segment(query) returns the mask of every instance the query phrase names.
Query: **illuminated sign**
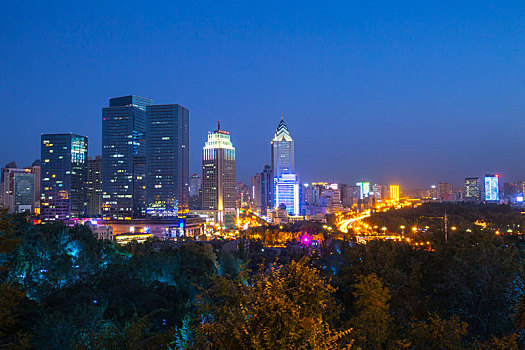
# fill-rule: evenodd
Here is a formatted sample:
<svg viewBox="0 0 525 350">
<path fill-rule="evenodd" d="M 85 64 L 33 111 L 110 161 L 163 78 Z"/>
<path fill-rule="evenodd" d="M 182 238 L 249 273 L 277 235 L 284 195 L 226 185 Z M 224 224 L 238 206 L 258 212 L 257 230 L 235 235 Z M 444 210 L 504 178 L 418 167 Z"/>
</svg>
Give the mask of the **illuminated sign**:
<svg viewBox="0 0 525 350">
<path fill-rule="evenodd" d="M 499 198 L 499 191 L 498 187 L 499 183 L 499 176 L 500 175 L 497 174 L 493 175 L 485 175 L 484 183 L 485 185 L 485 201 L 497 201 Z"/>
</svg>

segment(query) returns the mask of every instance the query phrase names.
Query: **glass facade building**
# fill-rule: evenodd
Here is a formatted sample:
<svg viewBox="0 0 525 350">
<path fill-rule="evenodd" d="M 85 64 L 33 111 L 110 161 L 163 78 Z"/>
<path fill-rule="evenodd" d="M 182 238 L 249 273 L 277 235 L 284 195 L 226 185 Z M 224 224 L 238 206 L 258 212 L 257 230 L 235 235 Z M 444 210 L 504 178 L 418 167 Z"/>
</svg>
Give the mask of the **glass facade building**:
<svg viewBox="0 0 525 350">
<path fill-rule="evenodd" d="M 128 220 L 145 216 L 145 178 L 146 172 L 145 155 L 146 107 L 152 104 L 152 100 L 136 96 L 126 96 L 109 99 L 109 107 L 102 108 L 102 214 L 105 220 Z"/>
<path fill-rule="evenodd" d="M 146 133 L 147 137 L 146 148 L 146 196 L 147 214 L 154 216 L 183 216 L 188 212 L 189 192 L 189 110 L 177 104 L 167 105 L 147 105 L 146 110 Z"/>
<path fill-rule="evenodd" d="M 300 206 L 299 185 L 298 176 L 295 174 L 283 174 L 278 177 L 274 177 L 274 182 L 275 196 L 276 206 L 284 205 L 289 215 L 300 216 Z"/>
<path fill-rule="evenodd" d="M 73 134 L 45 134 L 41 135 L 41 218 L 43 222 L 47 221 L 64 220 L 81 217 L 86 214 L 86 191 L 87 159 L 88 141 L 87 137 Z"/>
</svg>

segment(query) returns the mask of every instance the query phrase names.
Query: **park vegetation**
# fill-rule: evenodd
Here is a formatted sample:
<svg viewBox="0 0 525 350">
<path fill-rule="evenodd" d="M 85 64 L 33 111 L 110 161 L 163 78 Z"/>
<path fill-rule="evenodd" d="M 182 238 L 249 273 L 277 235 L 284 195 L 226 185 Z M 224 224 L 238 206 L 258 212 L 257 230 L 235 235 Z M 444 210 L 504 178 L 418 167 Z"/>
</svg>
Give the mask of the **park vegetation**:
<svg viewBox="0 0 525 350">
<path fill-rule="evenodd" d="M 429 228 L 415 233 L 413 239 L 425 239 L 430 245 L 416 246 L 406 241 L 377 240 L 358 245 L 352 237 L 330 232 L 315 224 L 278 228 L 290 236 L 289 247 L 303 230 L 323 238 L 317 249 L 268 248 L 264 237 L 252 237 L 266 231 L 266 239 L 279 239 L 275 227 L 259 228 L 238 241 L 236 250 L 224 241 L 167 243 L 155 241 L 120 246 L 108 241 L 97 241 L 87 226 L 69 228 L 62 225 L 30 225 L 22 215 L 0 215 L 0 349 L 362 349 L 521 349 L 525 343 L 524 242 L 519 230 L 523 222 L 521 215 L 507 207 L 494 208 L 424 205 L 417 208 L 371 215 L 370 223 L 393 228 L 413 224 Z M 445 208 L 455 230 L 445 243 L 443 227 L 435 217 L 441 216 Z M 495 235 L 508 227 L 514 232 Z M 487 226 L 474 225 L 473 221 L 484 221 Z"/>
</svg>

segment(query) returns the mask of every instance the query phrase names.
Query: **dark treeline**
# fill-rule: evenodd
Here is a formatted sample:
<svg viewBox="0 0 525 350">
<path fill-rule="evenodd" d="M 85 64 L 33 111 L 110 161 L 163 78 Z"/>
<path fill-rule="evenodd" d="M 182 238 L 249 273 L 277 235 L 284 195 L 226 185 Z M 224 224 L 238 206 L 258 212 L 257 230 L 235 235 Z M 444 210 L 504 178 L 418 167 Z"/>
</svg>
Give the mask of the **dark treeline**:
<svg viewBox="0 0 525 350">
<path fill-rule="evenodd" d="M 477 219 L 499 226 L 496 213 L 473 207 L 471 216 L 463 221 L 471 232 L 458 228 L 445 244 L 440 225 L 419 233 L 417 238 L 429 241 L 430 245 L 418 246 L 392 241 L 372 241 L 365 245 L 357 244 L 349 237 L 330 236 L 321 225 L 310 225 L 309 232 L 322 231 L 325 237 L 319 253 L 304 257 L 304 252 L 292 249 L 266 250 L 261 240 L 240 240 L 237 246 L 225 241 L 172 243 L 152 241 L 124 246 L 95 240 L 88 227 L 67 228 L 61 225 L 29 225 L 22 216 L 1 215 L 0 222 L 0 348 L 29 349 L 335 349 L 520 349 L 525 335 L 525 305 L 523 297 L 523 253 L 521 235 L 495 235 L 493 231 L 471 224 Z M 443 208 L 423 207 L 402 211 L 399 224 L 421 216 L 436 216 Z M 383 226 L 396 219 L 396 212 L 373 215 L 370 220 Z M 447 210 L 452 219 L 467 217 L 450 206 Z M 519 217 L 500 208 L 502 215 L 512 215 L 518 225 Z M 301 232 L 284 226 L 283 231 Z"/>
</svg>

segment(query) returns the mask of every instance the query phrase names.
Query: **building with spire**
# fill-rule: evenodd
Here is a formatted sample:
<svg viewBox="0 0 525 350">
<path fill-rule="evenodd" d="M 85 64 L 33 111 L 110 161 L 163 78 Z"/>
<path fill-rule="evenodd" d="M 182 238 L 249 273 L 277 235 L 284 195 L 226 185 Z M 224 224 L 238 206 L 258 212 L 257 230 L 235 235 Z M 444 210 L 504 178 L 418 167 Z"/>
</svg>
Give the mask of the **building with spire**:
<svg viewBox="0 0 525 350">
<path fill-rule="evenodd" d="M 224 213 L 235 212 L 236 208 L 236 172 L 235 149 L 231 141 L 229 132 L 220 129 L 220 120 L 216 131 L 208 133 L 207 141 L 203 147 L 202 166 L 202 209 L 218 211 L 217 222 L 224 223 Z"/>
<path fill-rule="evenodd" d="M 274 203 L 275 207 L 285 207 L 288 214 L 296 216 L 300 215 L 299 182 L 298 176 L 295 172 L 294 142 L 286 125 L 282 115 L 271 143 L 271 152 L 272 168 L 274 179 Z"/>
<path fill-rule="evenodd" d="M 286 125 L 282 115 L 271 143 L 271 163 L 274 177 L 278 177 L 283 174 L 291 174 L 295 173 L 294 146 L 294 142 Z"/>
</svg>

